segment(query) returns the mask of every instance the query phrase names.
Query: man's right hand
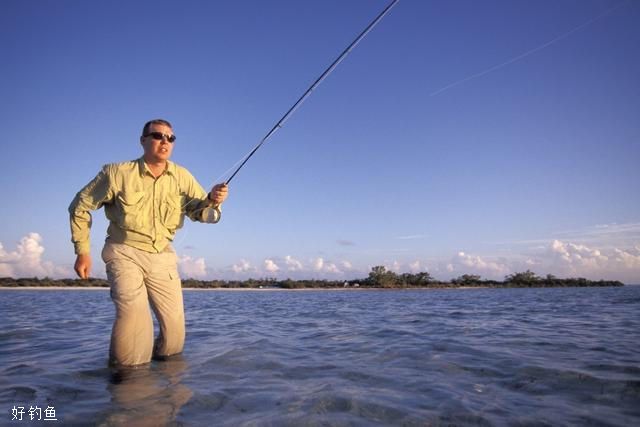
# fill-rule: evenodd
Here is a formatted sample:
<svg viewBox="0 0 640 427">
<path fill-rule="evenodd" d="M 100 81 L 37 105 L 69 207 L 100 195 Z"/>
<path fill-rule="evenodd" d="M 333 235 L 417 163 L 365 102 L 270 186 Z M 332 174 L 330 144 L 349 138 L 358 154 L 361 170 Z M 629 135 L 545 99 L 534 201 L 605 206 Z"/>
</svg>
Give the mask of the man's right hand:
<svg viewBox="0 0 640 427">
<path fill-rule="evenodd" d="M 88 279 L 91 271 L 92 262 L 90 254 L 81 254 L 77 256 L 76 261 L 74 267 L 74 269 L 78 275 L 82 279 Z"/>
</svg>

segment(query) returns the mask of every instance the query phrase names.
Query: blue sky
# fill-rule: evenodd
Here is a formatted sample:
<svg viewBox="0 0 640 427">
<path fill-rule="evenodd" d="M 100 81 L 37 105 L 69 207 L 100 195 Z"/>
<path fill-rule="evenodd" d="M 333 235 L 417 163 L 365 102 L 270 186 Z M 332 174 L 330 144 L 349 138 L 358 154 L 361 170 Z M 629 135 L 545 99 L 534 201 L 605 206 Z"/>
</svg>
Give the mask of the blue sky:
<svg viewBox="0 0 640 427">
<path fill-rule="evenodd" d="M 384 265 L 397 272 L 428 271 L 442 280 L 469 273 L 492 279 L 529 268 L 537 273 L 640 282 L 640 142 L 640 3 L 598 0 L 438 1 L 402 0 L 235 177 L 219 225 L 187 224 L 174 241 L 183 277 L 241 279 L 249 277 L 338 278 L 364 277 L 373 265 Z M 71 277 L 74 258 L 69 232 L 67 208 L 75 193 L 95 175 L 103 164 L 137 158 L 142 153 L 138 139 L 144 121 L 160 117 L 172 121 L 177 138 L 173 160 L 187 167 L 206 188 L 252 148 L 314 80 L 388 2 L 378 0 L 115 2 L 6 0 L 0 18 L 0 47 L 4 64 L 0 80 L 3 165 L 0 214 L 0 275 Z M 102 212 L 96 212 L 92 232 L 93 276 L 105 276 L 99 257 L 107 225 Z"/>
</svg>

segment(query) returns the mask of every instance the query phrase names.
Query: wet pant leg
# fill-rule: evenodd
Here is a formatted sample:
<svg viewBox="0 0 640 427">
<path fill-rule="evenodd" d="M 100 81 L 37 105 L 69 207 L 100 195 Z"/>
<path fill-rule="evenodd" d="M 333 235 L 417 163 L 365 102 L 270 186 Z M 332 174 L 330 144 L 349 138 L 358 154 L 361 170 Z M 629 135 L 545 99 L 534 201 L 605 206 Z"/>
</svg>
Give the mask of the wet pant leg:
<svg viewBox="0 0 640 427">
<path fill-rule="evenodd" d="M 130 366 L 148 363 L 151 359 L 153 344 L 153 323 L 149 306 L 148 292 L 145 283 L 145 269 L 141 262 L 135 249 L 123 244 L 108 243 L 104 247 L 102 254 L 106 269 L 111 291 L 111 297 L 115 305 L 116 313 L 112 331 L 110 349 L 110 363 Z"/>
<path fill-rule="evenodd" d="M 154 260 L 145 279 L 150 302 L 159 324 L 159 334 L 155 341 L 153 356 L 162 357 L 174 355 L 182 352 L 185 340 L 185 318 L 183 304 L 183 296 L 181 284 L 177 269 L 177 257 L 172 248 L 168 247 L 164 252 L 157 254 L 149 254 Z"/>
</svg>

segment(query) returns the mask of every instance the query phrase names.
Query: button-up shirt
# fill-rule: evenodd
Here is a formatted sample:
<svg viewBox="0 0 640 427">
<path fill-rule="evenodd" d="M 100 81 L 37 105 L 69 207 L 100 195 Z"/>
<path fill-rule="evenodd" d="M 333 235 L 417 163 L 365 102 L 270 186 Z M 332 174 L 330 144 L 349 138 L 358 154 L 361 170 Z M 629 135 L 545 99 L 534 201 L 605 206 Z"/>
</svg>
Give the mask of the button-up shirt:
<svg viewBox="0 0 640 427">
<path fill-rule="evenodd" d="M 110 223 L 107 232 L 109 241 L 121 243 L 152 253 L 162 252 L 173 239 L 177 230 L 182 227 L 185 214 L 193 221 L 209 223 L 217 223 L 221 215 L 219 207 L 213 207 L 208 198 L 208 194 L 186 169 L 168 160 L 166 170 L 156 179 L 142 158 L 132 161 L 105 165 L 99 174 L 77 194 L 69 207 L 72 239 L 76 254 L 90 254 L 90 244 L 89 233 L 91 225 L 91 211 L 104 207 L 106 216 Z"/>
</svg>

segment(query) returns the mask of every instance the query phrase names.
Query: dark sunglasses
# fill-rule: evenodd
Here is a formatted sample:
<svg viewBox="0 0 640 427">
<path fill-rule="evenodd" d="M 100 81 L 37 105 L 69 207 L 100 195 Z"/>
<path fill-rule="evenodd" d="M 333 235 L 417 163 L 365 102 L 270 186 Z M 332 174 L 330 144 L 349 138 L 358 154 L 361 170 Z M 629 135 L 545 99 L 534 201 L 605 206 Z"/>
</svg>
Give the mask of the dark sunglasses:
<svg viewBox="0 0 640 427">
<path fill-rule="evenodd" d="M 172 143 L 176 140 L 176 136 L 174 135 L 168 135 L 161 132 L 151 132 L 144 135 L 142 136 L 145 137 L 151 136 L 153 139 L 161 141 L 162 139 L 166 139 L 168 142 Z"/>
</svg>

